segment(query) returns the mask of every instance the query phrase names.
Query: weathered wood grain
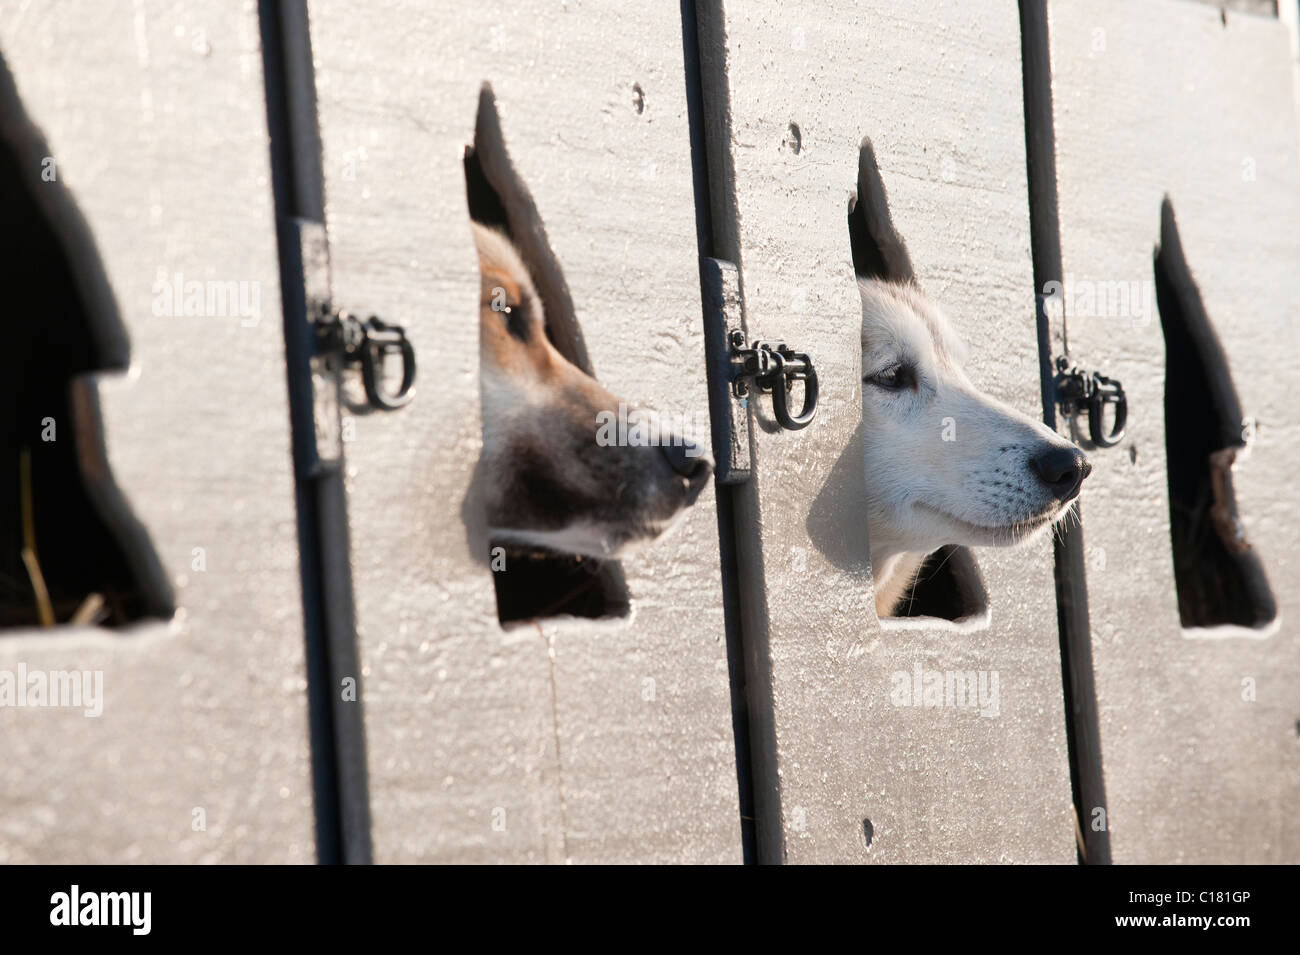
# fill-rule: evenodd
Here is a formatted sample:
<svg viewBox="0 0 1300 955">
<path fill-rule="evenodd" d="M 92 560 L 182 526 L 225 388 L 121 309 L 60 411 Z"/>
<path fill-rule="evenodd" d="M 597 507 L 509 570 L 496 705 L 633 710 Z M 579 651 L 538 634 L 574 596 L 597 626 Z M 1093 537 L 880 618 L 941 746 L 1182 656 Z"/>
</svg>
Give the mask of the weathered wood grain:
<svg viewBox="0 0 1300 955">
<path fill-rule="evenodd" d="M 492 581 L 472 496 L 472 473 L 480 447 L 477 323 L 479 278 L 468 225 L 461 152 L 471 143 L 480 83 L 493 84 L 512 161 L 536 203 L 569 287 L 596 376 L 630 401 L 688 414 L 707 408 L 679 14 L 674 4 L 621 9 L 535 2 L 468 5 L 442 2 L 352 8 L 315 2 L 311 8 L 336 300 L 406 324 L 424 367 L 415 403 L 397 415 L 359 418 L 347 454 L 360 638 L 364 664 L 376 859 L 381 861 L 740 861 L 740 836 L 713 494 L 707 490 L 672 537 L 623 562 L 633 609 L 626 620 L 559 619 L 502 629 L 497 623 Z"/>
<path fill-rule="evenodd" d="M 122 633 L 67 628 L 0 635 L 0 669 L 102 670 L 104 707 L 99 719 L 68 709 L 4 708 L 0 713 L 9 767 L 1 784 L 0 860 L 12 862 L 311 862 L 314 857 L 299 576 L 274 228 L 271 212 L 265 105 L 255 8 L 214 2 L 173 5 L 142 0 L 133 3 L 7 6 L 0 14 L 0 43 L 29 113 L 48 138 L 61 182 L 72 191 L 93 233 L 131 342 L 131 372 L 99 381 L 109 459 L 119 485 L 148 531 L 175 588 L 178 611 L 170 624 L 142 624 Z M 256 316 L 156 315 L 154 282 L 178 273 L 189 280 L 245 282 L 260 304 Z M 71 426 L 60 422 L 59 440 L 72 440 Z M 194 569 L 199 547 L 206 569 Z"/>
<path fill-rule="evenodd" d="M 1293 640 L 1299 574 L 1292 530 L 1299 516 L 1294 489 L 1295 446 L 1300 439 L 1287 383 L 1297 374 L 1297 309 L 1292 278 L 1300 247 L 1295 111 L 1287 37 L 1276 20 L 1227 14 L 1192 3 L 1050 4 L 1064 272 L 1079 282 L 1133 282 L 1150 294 L 1150 311 L 1112 317 L 1065 311 L 1070 347 L 1077 360 L 1121 379 L 1129 398 L 1129 433 L 1121 448 L 1092 454 L 1095 470 L 1083 505 L 1090 609 L 1111 847 L 1115 862 L 1291 862 L 1298 856 L 1300 825 L 1288 808 L 1299 766 L 1294 688 L 1300 677 L 1300 655 Z M 1171 555 L 1164 410 L 1165 349 L 1153 291 L 1152 251 L 1160 235 L 1160 203 L 1166 193 L 1174 204 L 1187 261 L 1224 347 L 1245 412 L 1259 421 L 1252 455 L 1236 468 L 1237 497 L 1249 536 L 1260 554 L 1281 610 L 1281 630 L 1269 638 L 1196 639 L 1181 631 Z"/>
<path fill-rule="evenodd" d="M 747 640 L 756 630 L 766 636 L 759 672 L 767 673 L 773 749 L 768 791 L 758 793 L 761 856 L 795 862 L 1073 861 L 1074 850 L 1050 549 L 1045 541 L 1018 552 L 977 551 L 987 582 L 993 623 L 984 631 L 962 634 L 937 626 L 882 631 L 875 618 L 868 567 L 860 435 L 860 314 L 846 222 L 847 199 L 856 186 L 860 142 L 872 139 L 899 232 L 906 240 L 922 286 L 943 305 L 972 349 L 969 370 L 976 383 L 1036 418 L 1041 413 L 1026 193 L 1018 24 L 1015 9 L 961 4 L 747 3 L 703 4 L 702 43 L 711 132 L 730 133 L 723 151 L 710 144 L 715 218 L 733 214 L 738 223 L 736 248 L 718 254 L 739 255 L 751 336 L 782 338 L 812 354 L 820 370 L 822 409 L 813 427 L 795 434 L 755 429 L 756 484 L 738 506 L 746 521 Z M 890 700 L 891 676 L 923 669 L 998 672 L 1001 701 L 997 718 L 981 718 L 974 709 L 895 707 Z"/>
</svg>

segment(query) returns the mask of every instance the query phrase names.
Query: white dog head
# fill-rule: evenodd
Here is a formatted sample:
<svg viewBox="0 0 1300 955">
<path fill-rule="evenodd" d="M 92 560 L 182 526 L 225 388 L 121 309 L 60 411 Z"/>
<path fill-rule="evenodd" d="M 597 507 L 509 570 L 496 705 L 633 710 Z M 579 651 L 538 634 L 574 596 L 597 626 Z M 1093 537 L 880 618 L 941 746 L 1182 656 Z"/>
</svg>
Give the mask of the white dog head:
<svg viewBox="0 0 1300 955">
<path fill-rule="evenodd" d="M 926 553 L 945 545 L 1012 545 L 1032 538 L 1065 514 L 1091 468 L 1081 451 L 1041 423 L 979 391 L 961 370 L 966 351 L 935 306 L 912 284 L 859 279 L 863 310 L 862 343 L 864 449 L 871 557 L 876 568 L 897 553 Z"/>
</svg>

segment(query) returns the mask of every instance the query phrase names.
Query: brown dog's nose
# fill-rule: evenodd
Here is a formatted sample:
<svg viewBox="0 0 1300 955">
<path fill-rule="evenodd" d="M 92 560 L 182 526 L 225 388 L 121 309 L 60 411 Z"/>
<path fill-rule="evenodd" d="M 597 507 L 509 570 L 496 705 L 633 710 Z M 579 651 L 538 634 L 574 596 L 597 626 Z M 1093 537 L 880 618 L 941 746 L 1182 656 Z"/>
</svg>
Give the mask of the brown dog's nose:
<svg viewBox="0 0 1300 955">
<path fill-rule="evenodd" d="M 672 468 L 674 472 L 685 478 L 693 485 L 702 485 L 712 473 L 712 465 L 703 447 L 689 440 L 684 440 L 680 443 L 666 442 L 660 445 L 660 450 Z"/>
<path fill-rule="evenodd" d="M 1063 502 L 1071 500 L 1078 494 L 1083 481 L 1091 471 L 1091 466 L 1082 452 L 1076 447 L 1048 446 L 1032 458 L 1029 463 L 1031 468 L 1057 499 Z"/>
</svg>

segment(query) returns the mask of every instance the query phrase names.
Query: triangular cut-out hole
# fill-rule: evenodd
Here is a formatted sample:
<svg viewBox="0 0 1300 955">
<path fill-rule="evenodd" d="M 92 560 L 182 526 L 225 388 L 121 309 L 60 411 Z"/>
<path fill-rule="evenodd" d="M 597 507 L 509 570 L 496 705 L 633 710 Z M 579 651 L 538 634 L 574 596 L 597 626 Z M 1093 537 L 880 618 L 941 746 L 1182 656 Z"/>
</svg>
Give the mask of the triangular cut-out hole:
<svg viewBox="0 0 1300 955">
<path fill-rule="evenodd" d="M 914 283 L 916 279 L 906 244 L 893 225 L 887 195 L 870 140 L 864 139 L 860 148 L 857 193 L 850 197 L 847 216 L 852 258 L 856 275 L 861 278 L 900 283 Z M 927 557 L 908 595 L 903 597 L 895 616 L 904 618 L 931 617 L 957 622 L 985 619 L 988 614 L 988 598 L 975 556 L 968 547 L 945 546 Z"/>
<path fill-rule="evenodd" d="M 1161 237 L 1154 256 L 1156 295 L 1166 346 L 1165 419 L 1172 552 L 1181 625 L 1191 630 L 1228 626 L 1264 630 L 1277 619 L 1276 604 L 1258 555 L 1247 538 L 1234 493 L 1231 471 L 1238 453 L 1245 447 L 1244 433 L 1247 426 L 1224 353 L 1184 256 L 1171 203 L 1166 197 L 1161 209 Z"/>
<path fill-rule="evenodd" d="M 536 287 L 546 318 L 545 334 L 558 351 L 573 364 L 592 375 L 592 370 L 564 276 L 548 243 L 536 204 L 512 165 L 506 149 L 493 94 L 486 84 L 480 94 L 474 143 L 465 151 L 464 162 L 469 210 L 472 221 L 505 233 L 518 251 Z M 493 562 L 499 622 L 505 623 L 559 616 L 598 618 L 626 616 L 630 609 L 624 573 L 617 561 L 563 554 L 535 548 L 505 547 L 500 548 L 502 560 Z"/>
<path fill-rule="evenodd" d="M 0 628 L 96 623 L 116 627 L 148 617 L 171 617 L 172 595 L 147 537 L 112 480 L 105 456 L 95 388 L 88 376 L 100 370 L 126 367 L 126 340 L 89 231 L 58 177 L 57 163 L 23 113 L 12 79 L 0 58 L 0 208 L 5 209 L 6 227 L 0 234 L 0 269 L 6 294 L 4 367 L 0 374 Z"/>
</svg>

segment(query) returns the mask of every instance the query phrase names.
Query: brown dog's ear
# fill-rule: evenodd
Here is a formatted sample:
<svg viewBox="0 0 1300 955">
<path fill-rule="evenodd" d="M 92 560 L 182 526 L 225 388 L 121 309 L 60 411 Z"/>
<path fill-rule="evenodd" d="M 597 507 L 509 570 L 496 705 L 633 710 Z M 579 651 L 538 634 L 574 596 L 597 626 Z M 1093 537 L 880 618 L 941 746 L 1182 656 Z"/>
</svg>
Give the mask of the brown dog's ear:
<svg viewBox="0 0 1300 955">
<path fill-rule="evenodd" d="M 566 281 L 547 239 L 547 234 L 535 201 L 512 163 L 506 145 L 496 101 L 490 85 L 485 83 L 479 91 L 474 143 L 466 158 L 467 183 L 471 195 L 470 210 L 472 219 L 504 229 L 516 256 L 524 264 L 528 279 L 526 284 L 534 291 L 544 311 L 547 337 L 565 358 L 589 374 L 593 372 Z"/>
</svg>

